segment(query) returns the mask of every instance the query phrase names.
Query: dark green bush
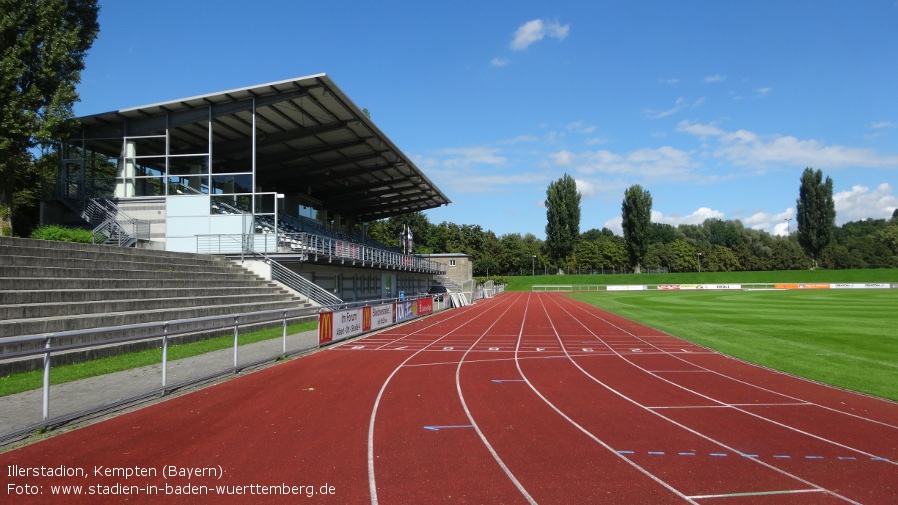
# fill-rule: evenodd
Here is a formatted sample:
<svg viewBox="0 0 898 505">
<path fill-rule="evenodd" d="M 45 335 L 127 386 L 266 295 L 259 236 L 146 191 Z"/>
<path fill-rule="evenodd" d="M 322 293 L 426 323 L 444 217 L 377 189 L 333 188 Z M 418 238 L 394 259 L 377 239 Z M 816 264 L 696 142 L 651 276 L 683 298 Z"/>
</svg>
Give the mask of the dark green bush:
<svg viewBox="0 0 898 505">
<path fill-rule="evenodd" d="M 32 239 L 59 241 L 66 242 L 92 243 L 92 231 L 76 228 L 70 228 L 54 225 L 48 225 L 37 228 L 31 235 Z"/>
</svg>

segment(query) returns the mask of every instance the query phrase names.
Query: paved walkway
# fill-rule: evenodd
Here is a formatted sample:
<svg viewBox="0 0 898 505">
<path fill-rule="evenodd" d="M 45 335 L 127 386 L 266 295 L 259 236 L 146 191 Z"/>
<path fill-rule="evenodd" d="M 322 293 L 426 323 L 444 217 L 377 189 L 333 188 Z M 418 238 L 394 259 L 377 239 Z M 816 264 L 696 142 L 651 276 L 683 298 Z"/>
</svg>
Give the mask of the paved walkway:
<svg viewBox="0 0 898 505">
<path fill-rule="evenodd" d="M 162 387 L 162 374 L 161 363 L 138 368 L 51 386 L 50 391 L 50 417 L 54 418 L 71 415 L 140 396 Z M 205 354 L 168 362 L 167 370 L 167 385 L 171 386 L 204 378 L 233 369 L 233 347 Z M 0 397 L 0 436 L 18 431 L 41 422 L 43 391 L 39 389 Z M 238 348 L 238 365 L 242 366 L 267 359 L 273 359 L 281 355 L 283 342 L 281 337 L 252 344 L 242 345 Z M 291 353 L 314 349 L 317 344 L 317 329 L 287 336 L 287 352 Z M 158 394 L 143 402 L 162 399 Z M 92 419 L 104 416 L 93 414 Z"/>
</svg>

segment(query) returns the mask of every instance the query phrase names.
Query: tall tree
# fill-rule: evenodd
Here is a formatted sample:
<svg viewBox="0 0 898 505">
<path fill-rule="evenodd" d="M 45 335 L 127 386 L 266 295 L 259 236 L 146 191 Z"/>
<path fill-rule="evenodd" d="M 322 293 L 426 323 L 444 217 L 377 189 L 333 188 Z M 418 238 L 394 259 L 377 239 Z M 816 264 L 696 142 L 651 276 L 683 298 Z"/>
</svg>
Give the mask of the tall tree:
<svg viewBox="0 0 898 505">
<path fill-rule="evenodd" d="M 555 265 L 561 265 L 572 252 L 579 237 L 581 195 L 577 190 L 575 180 L 567 173 L 562 178 L 551 183 L 547 189 L 546 207 L 547 211 L 546 244 L 551 258 Z"/>
<path fill-rule="evenodd" d="M 635 273 L 641 273 L 641 263 L 647 252 L 652 233 L 651 217 L 652 199 L 650 192 L 637 184 L 626 189 L 622 206 L 622 227 L 628 260 Z"/>
<path fill-rule="evenodd" d="M 47 144 L 68 134 L 73 126 L 73 104 L 79 99 L 74 87 L 79 83 L 85 55 L 99 33 L 97 0 L 0 0 L 0 123 L 0 235 L 12 235 L 13 197 L 17 172 L 25 169 L 33 161 L 29 150 L 39 144 Z"/>
<path fill-rule="evenodd" d="M 797 213 L 798 239 L 799 243 L 812 258 L 816 268 L 822 250 L 831 242 L 834 233 L 836 213 L 833 196 L 833 183 L 831 178 L 827 176 L 824 181 L 822 170 L 812 170 L 809 166 L 803 171 L 797 202 Z"/>
</svg>

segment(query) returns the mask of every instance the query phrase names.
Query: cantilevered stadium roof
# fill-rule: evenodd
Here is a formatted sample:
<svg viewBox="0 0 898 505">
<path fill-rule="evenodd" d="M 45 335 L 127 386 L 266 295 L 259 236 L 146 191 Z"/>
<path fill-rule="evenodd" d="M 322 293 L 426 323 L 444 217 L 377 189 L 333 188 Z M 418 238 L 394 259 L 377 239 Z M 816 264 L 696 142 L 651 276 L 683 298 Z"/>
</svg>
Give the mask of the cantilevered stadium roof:
<svg viewBox="0 0 898 505">
<path fill-rule="evenodd" d="M 256 184 L 262 192 L 274 192 L 297 196 L 308 205 L 362 221 L 367 221 L 439 207 L 451 202 L 401 150 L 324 74 L 304 77 L 88 116 L 80 118 L 84 139 L 108 139 L 149 135 L 167 128 L 169 132 L 169 153 L 205 153 L 211 143 L 213 164 L 247 168 L 232 171 L 251 171 L 254 138 Z M 106 144 L 110 156 L 119 156 L 121 142 L 92 141 L 95 150 Z M 210 119 L 214 121 L 210 141 L 207 125 Z"/>
</svg>

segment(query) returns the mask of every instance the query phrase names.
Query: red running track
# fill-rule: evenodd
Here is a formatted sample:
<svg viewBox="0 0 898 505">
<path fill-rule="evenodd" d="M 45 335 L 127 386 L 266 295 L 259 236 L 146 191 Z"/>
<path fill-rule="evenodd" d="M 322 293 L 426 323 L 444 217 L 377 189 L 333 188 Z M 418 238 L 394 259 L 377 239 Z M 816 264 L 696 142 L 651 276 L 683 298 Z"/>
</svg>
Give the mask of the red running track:
<svg viewBox="0 0 898 505">
<path fill-rule="evenodd" d="M 898 503 L 898 404 L 825 386 L 741 362 L 557 294 L 509 293 L 475 305 L 434 315 L 125 415 L 1 454 L 0 465 L 6 477 L 1 492 L 21 503 L 339 503 L 360 504 L 489 503 L 519 504 L 626 503 L 770 504 Z M 47 471 L 71 476 L 35 475 Z"/>
</svg>

